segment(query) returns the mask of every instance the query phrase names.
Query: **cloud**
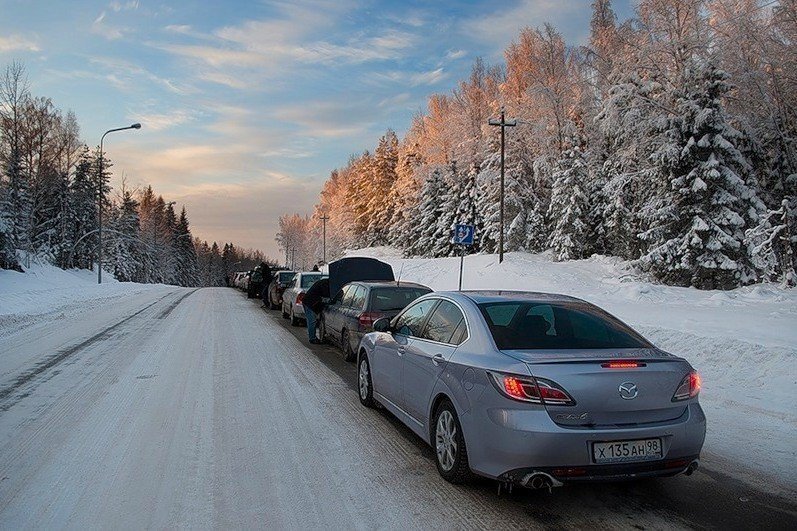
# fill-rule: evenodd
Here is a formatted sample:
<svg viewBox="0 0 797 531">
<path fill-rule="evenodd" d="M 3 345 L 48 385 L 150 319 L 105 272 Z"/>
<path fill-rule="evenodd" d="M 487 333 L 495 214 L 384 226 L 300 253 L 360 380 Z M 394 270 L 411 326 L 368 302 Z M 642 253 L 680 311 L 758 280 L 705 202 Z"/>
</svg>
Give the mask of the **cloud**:
<svg viewBox="0 0 797 531">
<path fill-rule="evenodd" d="M 462 58 L 466 56 L 467 52 L 464 50 L 458 49 L 460 50 L 449 50 L 446 54 L 446 58 L 450 60 L 454 60 Z"/>
<path fill-rule="evenodd" d="M 378 107 L 391 107 L 400 105 L 405 103 L 410 100 L 412 94 L 405 92 L 384 99 L 379 102 Z"/>
<path fill-rule="evenodd" d="M 131 120 L 141 122 L 147 130 L 160 131 L 190 122 L 196 119 L 197 113 L 184 109 L 180 109 L 169 112 L 160 114 L 156 113 L 128 113 L 127 117 Z"/>
<path fill-rule="evenodd" d="M 0 53 L 19 51 L 29 51 L 36 52 L 40 51 L 40 47 L 35 39 L 24 37 L 18 34 L 12 34 L 7 37 L 0 35 Z"/>
<path fill-rule="evenodd" d="M 238 89 L 260 88 L 264 80 L 280 80 L 288 68 L 296 75 L 302 72 L 301 66 L 327 65 L 336 68 L 372 62 L 400 60 L 417 48 L 419 38 L 415 33 L 394 29 L 370 28 L 366 31 L 336 33 L 337 18 L 346 13 L 344 2 L 331 3 L 281 3 L 276 6 L 277 12 L 272 18 L 261 20 L 247 20 L 235 25 L 224 26 L 209 33 L 200 33 L 185 25 L 170 25 L 165 28 L 168 32 L 193 38 L 195 42 L 148 42 L 149 45 L 193 62 L 193 75 L 202 80 Z M 312 67 L 303 71 L 312 75 Z"/>
<path fill-rule="evenodd" d="M 188 95 L 197 92 L 196 88 L 187 84 L 176 82 L 168 78 L 162 77 L 154 73 L 131 62 L 115 58 L 99 56 L 89 58 L 91 64 L 100 66 L 104 68 L 109 72 L 105 77 L 121 89 L 127 89 L 138 84 L 142 78 L 162 87 L 175 94 L 182 95 Z"/>
<path fill-rule="evenodd" d="M 367 129 L 373 125 L 373 107 L 369 102 L 361 101 L 315 101 L 287 107 L 283 106 L 273 113 L 276 118 L 283 121 L 302 126 L 306 134 L 315 137 L 323 137 L 334 138 L 349 137 L 364 133 Z"/>
<path fill-rule="evenodd" d="M 494 45 L 494 53 L 500 54 L 523 27 L 537 27 L 551 22 L 563 35 L 568 42 L 579 43 L 585 40 L 588 34 L 587 29 L 591 12 L 586 2 L 563 2 L 559 0 L 521 0 L 512 7 L 507 7 L 504 3 L 496 4 L 497 8 L 495 12 L 467 19 L 459 25 L 459 32 L 471 39 L 475 39 Z"/>
<path fill-rule="evenodd" d="M 433 85 L 447 78 L 448 74 L 444 72 L 443 68 L 439 68 L 434 70 L 412 74 L 409 78 L 410 83 L 412 87 L 423 85 Z"/>
<path fill-rule="evenodd" d="M 136 10 L 139 6 L 139 0 L 131 0 L 123 3 L 115 0 L 109 4 L 109 8 L 116 12 L 132 10 Z"/>
<path fill-rule="evenodd" d="M 119 28 L 112 26 L 105 22 L 106 13 L 104 10 L 94 21 L 91 28 L 92 33 L 102 36 L 109 40 L 116 40 L 122 38 L 124 35 L 125 30 L 123 28 Z"/>
<path fill-rule="evenodd" d="M 198 186 L 184 194 L 170 194 L 168 198 L 186 205 L 193 235 L 209 241 L 230 242 L 247 247 L 259 248 L 271 257 L 278 258 L 281 254 L 273 237 L 279 231 L 278 220 L 279 216 L 286 213 L 311 211 L 318 194 L 319 185 L 264 171 L 255 182 L 245 183 L 211 184 Z"/>
</svg>

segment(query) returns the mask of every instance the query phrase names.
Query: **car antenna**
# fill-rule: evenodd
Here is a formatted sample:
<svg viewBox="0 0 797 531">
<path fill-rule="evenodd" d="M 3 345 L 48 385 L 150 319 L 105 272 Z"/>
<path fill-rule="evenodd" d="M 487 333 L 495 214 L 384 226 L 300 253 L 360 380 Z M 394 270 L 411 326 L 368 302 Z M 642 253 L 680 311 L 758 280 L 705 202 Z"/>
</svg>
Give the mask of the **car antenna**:
<svg viewBox="0 0 797 531">
<path fill-rule="evenodd" d="M 403 269 L 404 264 L 402 259 L 401 266 L 397 281 L 397 287 L 400 287 L 400 280 L 402 275 Z"/>
</svg>

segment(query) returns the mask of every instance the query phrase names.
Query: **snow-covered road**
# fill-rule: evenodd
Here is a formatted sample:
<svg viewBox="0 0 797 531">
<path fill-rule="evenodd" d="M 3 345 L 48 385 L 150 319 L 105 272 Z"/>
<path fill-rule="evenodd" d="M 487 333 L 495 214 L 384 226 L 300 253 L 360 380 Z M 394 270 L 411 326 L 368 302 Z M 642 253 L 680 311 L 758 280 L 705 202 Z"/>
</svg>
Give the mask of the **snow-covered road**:
<svg viewBox="0 0 797 531">
<path fill-rule="evenodd" d="M 232 289 L 160 287 L 104 300 L 89 310 L 77 308 L 0 337 L 0 528 L 38 528 L 372 528 L 647 527 L 788 527 L 796 522 L 794 504 L 734 480 L 710 462 L 696 476 L 615 485 L 570 487 L 549 493 L 524 491 L 498 497 L 493 483 L 485 481 L 466 487 L 453 487 L 438 477 L 428 448 L 387 413 L 363 409 L 356 400 L 354 366 L 344 363 L 330 347 L 307 348 L 300 329 L 294 329 Z"/>
</svg>

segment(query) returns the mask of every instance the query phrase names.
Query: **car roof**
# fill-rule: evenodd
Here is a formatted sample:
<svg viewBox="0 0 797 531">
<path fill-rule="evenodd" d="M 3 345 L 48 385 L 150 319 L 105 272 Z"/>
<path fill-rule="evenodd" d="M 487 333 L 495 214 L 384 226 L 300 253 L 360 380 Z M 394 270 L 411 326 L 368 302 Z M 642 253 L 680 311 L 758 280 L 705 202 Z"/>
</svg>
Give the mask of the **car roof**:
<svg viewBox="0 0 797 531">
<path fill-rule="evenodd" d="M 353 281 L 348 284 L 358 284 L 373 287 L 397 287 L 401 288 L 405 287 L 410 288 L 416 288 L 427 289 L 432 290 L 427 286 L 417 283 L 402 281 Z"/>
<path fill-rule="evenodd" d="M 459 294 L 470 299 L 477 304 L 488 303 L 513 301 L 534 302 L 575 302 L 584 303 L 585 301 L 571 296 L 560 294 L 540 292 L 521 291 L 511 290 L 469 290 L 458 292 L 445 292 L 445 294 L 453 296 Z"/>
</svg>

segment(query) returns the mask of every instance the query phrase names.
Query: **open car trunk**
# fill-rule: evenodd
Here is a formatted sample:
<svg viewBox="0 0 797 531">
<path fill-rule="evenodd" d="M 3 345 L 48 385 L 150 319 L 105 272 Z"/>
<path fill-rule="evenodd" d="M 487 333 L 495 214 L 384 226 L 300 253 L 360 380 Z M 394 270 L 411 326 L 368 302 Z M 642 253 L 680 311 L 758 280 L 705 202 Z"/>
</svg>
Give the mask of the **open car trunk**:
<svg viewBox="0 0 797 531">
<path fill-rule="evenodd" d="M 389 264 L 372 258 L 356 257 L 350 258 L 342 258 L 329 264 L 329 292 L 332 297 L 345 285 L 350 282 L 357 281 L 391 281 L 395 280 L 392 268 Z"/>
</svg>

